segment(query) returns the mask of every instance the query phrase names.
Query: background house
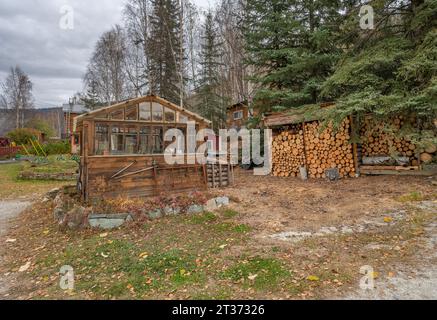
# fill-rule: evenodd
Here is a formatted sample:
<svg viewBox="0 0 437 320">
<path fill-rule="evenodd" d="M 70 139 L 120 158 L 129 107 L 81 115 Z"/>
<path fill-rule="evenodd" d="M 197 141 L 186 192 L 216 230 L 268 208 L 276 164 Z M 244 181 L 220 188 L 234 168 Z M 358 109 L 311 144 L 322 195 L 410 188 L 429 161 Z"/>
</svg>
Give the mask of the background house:
<svg viewBox="0 0 437 320">
<path fill-rule="evenodd" d="M 226 125 L 228 129 L 235 129 L 240 130 L 241 128 L 246 126 L 247 121 L 258 114 L 257 111 L 248 107 L 246 102 L 239 102 L 239 103 L 232 105 L 227 108 L 227 118 Z"/>
</svg>

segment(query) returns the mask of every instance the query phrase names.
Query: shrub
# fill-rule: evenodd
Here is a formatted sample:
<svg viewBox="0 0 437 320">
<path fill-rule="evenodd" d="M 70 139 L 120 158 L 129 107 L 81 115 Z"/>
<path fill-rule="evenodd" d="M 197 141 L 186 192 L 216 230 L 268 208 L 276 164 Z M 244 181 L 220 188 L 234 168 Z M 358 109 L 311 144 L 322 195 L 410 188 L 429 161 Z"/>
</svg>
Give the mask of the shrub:
<svg viewBox="0 0 437 320">
<path fill-rule="evenodd" d="M 40 118 L 35 117 L 30 120 L 26 123 L 26 127 L 28 128 L 35 129 L 41 132 L 45 135 L 46 139 L 54 136 L 54 131 L 50 124 L 44 120 Z"/>
<path fill-rule="evenodd" d="M 70 144 L 68 140 L 62 140 L 64 141 L 54 142 L 48 143 L 43 145 L 43 149 L 47 155 L 48 155 L 69 154 L 71 149 Z"/>
<path fill-rule="evenodd" d="M 8 133 L 7 136 L 9 138 L 14 142 L 19 145 L 24 144 L 28 144 L 29 140 L 34 140 L 39 138 L 40 133 L 38 130 L 26 128 L 22 128 L 20 129 L 16 129 Z"/>
<path fill-rule="evenodd" d="M 68 140 L 63 141 L 53 142 L 42 144 L 41 146 L 44 151 L 46 155 L 58 155 L 69 154 L 71 149 L 70 145 Z M 37 155 L 37 153 L 32 146 L 33 145 L 29 145 L 28 148 L 27 148 L 30 154 Z M 36 149 L 38 150 L 38 154 L 41 155 L 41 151 L 39 147 Z"/>
</svg>

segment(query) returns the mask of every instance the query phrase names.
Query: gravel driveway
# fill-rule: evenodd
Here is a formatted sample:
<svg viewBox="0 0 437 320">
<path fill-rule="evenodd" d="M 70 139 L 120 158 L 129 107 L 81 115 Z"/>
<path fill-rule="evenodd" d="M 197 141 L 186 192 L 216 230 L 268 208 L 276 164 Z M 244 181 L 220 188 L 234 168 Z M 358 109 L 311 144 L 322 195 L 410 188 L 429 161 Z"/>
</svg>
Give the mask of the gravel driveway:
<svg viewBox="0 0 437 320">
<path fill-rule="evenodd" d="M 429 210 L 435 215 L 433 221 L 428 224 L 424 229 L 423 241 L 424 245 L 417 250 L 417 259 L 421 264 L 415 268 L 401 265 L 393 266 L 395 272 L 395 276 L 391 278 L 381 280 L 375 279 L 375 290 L 363 290 L 357 291 L 345 297 L 345 299 L 362 300 L 360 299 L 381 300 L 437 300 L 437 201 L 424 203 L 418 208 Z"/>
<path fill-rule="evenodd" d="M 32 203 L 25 201 L 6 201 L 4 202 L 0 201 L 0 240 L 4 236 L 11 224 L 10 220 L 17 216 L 28 207 Z M 2 299 L 4 294 L 7 292 L 9 280 L 4 274 L 0 274 L 0 299 Z M 2 262 L 2 256 L 0 256 L 0 265 Z"/>
</svg>

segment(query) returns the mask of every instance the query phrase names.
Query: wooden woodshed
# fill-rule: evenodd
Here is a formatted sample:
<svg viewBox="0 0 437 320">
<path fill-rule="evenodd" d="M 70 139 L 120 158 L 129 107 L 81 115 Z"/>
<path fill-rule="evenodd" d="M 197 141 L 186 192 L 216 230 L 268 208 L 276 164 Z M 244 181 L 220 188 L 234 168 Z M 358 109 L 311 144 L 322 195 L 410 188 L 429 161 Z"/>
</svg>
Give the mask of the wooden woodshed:
<svg viewBox="0 0 437 320">
<path fill-rule="evenodd" d="M 401 137 L 399 133 L 405 123 L 412 122 L 400 117 L 395 117 L 390 121 L 378 124 L 372 120 L 371 115 L 366 116 L 364 120 L 359 124 L 353 116 L 346 117 L 336 131 L 331 125 L 325 126 L 321 121 L 336 104 L 330 103 L 319 105 L 311 105 L 296 109 L 264 115 L 264 126 L 273 129 L 274 134 L 273 143 L 273 176 L 299 176 L 301 166 L 306 168 L 310 177 L 315 178 L 325 177 L 328 169 L 337 168 L 341 177 L 353 177 L 357 174 L 413 174 L 421 169 L 419 156 L 416 147 L 412 141 L 405 137 Z"/>
<path fill-rule="evenodd" d="M 210 126 L 210 121 L 198 115 L 157 96 L 145 96 L 113 105 L 78 116 L 75 120 L 74 131 L 79 136 L 80 150 L 80 175 L 78 185 L 84 201 L 101 197 L 115 197 L 119 196 L 136 197 L 144 197 L 155 196 L 165 193 L 176 193 L 186 191 L 207 189 L 215 179 L 217 168 L 211 166 L 199 164 L 178 164 L 170 165 L 165 162 L 164 151 L 171 142 L 164 142 L 164 133 L 169 129 L 178 128 L 186 135 L 188 122 L 195 122 L 196 131 Z M 213 183 L 213 187 L 224 186 L 230 184 L 229 167 L 226 163 L 219 166 L 221 183 Z M 185 158 L 195 157 L 195 154 L 188 154 L 185 149 L 177 152 Z M 222 181 L 222 176 L 226 177 L 226 181 Z"/>
</svg>

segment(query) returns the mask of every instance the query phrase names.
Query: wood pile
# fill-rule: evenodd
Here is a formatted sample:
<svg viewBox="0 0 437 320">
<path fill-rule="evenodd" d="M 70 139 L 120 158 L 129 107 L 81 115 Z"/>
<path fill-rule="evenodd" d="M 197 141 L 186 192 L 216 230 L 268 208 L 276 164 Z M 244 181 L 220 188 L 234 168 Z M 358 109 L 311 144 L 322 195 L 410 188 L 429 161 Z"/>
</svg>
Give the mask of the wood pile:
<svg viewBox="0 0 437 320">
<path fill-rule="evenodd" d="M 369 118 L 365 119 L 363 125 L 362 125 L 360 134 L 362 142 L 362 155 L 366 157 L 370 157 L 386 155 L 395 156 L 402 156 L 410 158 L 410 165 L 415 166 L 419 164 L 416 154 L 416 145 L 407 138 L 400 135 L 399 132 L 406 121 L 400 116 L 393 119 L 393 121 L 388 127 L 386 123 L 376 123 Z"/>
<path fill-rule="evenodd" d="M 353 149 L 350 143 L 350 122 L 347 118 L 336 131 L 331 125 L 324 129 L 321 124 L 317 121 L 309 123 L 305 123 L 304 127 L 297 125 L 291 126 L 274 137 L 272 150 L 273 158 L 273 175 L 281 177 L 295 177 L 299 175 L 301 166 L 306 166 L 310 178 L 321 178 L 325 177 L 325 171 L 332 168 L 338 168 L 340 177 L 355 176 L 355 170 Z"/>
<path fill-rule="evenodd" d="M 295 177 L 299 175 L 300 166 L 304 166 L 305 160 L 303 132 L 302 128 L 299 124 L 298 126 L 292 126 L 281 132 L 273 138 L 272 156 L 273 170 L 273 175 L 281 177 Z"/>
<path fill-rule="evenodd" d="M 340 177 L 355 176 L 355 167 L 352 144 L 350 142 L 350 119 L 345 119 L 338 129 L 334 130 L 332 125 L 328 126 L 323 130 L 322 124 L 317 121 L 305 124 L 305 136 L 306 156 L 309 175 L 312 178 L 320 178 L 325 177 L 325 171 L 332 168 L 338 168 Z"/>
</svg>

